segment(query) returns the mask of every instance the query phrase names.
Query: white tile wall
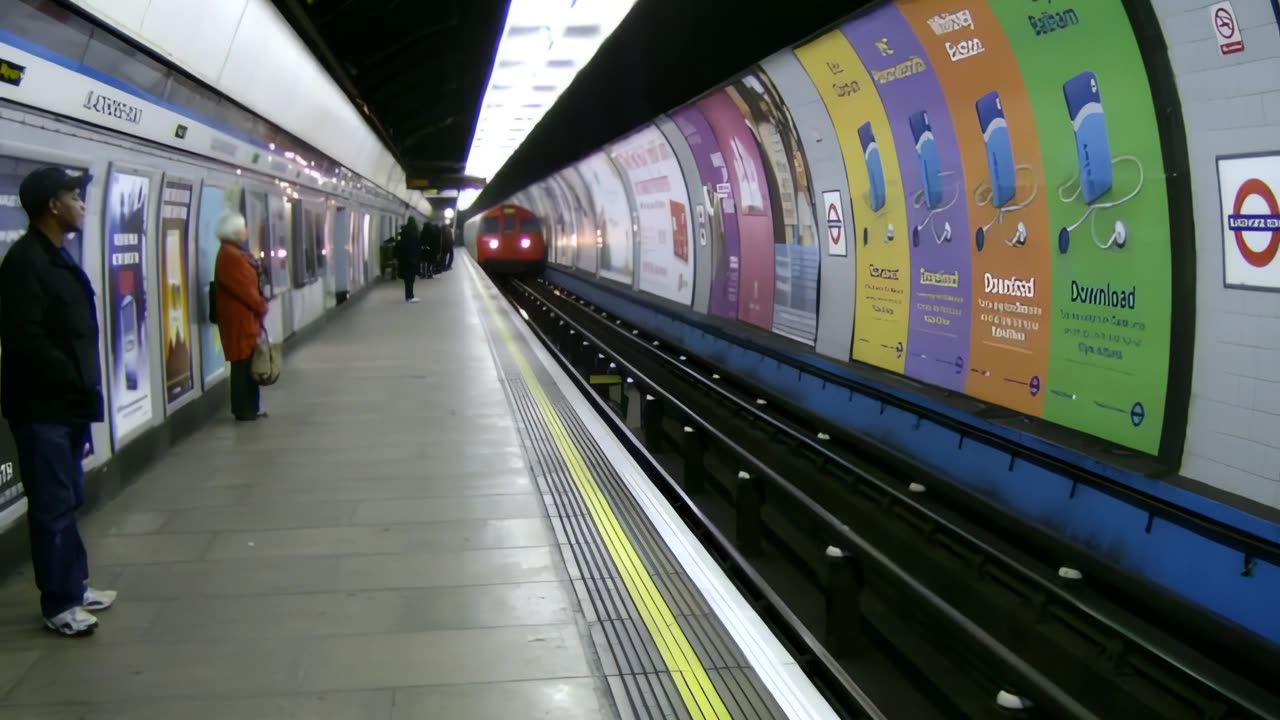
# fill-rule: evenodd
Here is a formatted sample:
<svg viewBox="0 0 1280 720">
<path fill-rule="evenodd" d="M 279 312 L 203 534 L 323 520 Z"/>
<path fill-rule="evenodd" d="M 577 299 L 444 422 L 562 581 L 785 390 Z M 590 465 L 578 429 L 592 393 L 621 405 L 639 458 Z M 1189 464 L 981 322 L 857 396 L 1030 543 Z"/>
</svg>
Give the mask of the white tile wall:
<svg viewBox="0 0 1280 720">
<path fill-rule="evenodd" d="M 1152 0 L 1167 42 L 1184 111 L 1190 153 L 1197 251 L 1197 317 L 1192 396 L 1182 474 L 1232 493 L 1280 508 L 1280 294 L 1224 289 L 1222 282 L 1222 223 L 1217 181 L 1217 155 L 1280 150 L 1280 32 L 1270 0 L 1232 0 L 1246 51 L 1225 57 L 1219 55 L 1210 18 L 1211 0 Z"/>
</svg>

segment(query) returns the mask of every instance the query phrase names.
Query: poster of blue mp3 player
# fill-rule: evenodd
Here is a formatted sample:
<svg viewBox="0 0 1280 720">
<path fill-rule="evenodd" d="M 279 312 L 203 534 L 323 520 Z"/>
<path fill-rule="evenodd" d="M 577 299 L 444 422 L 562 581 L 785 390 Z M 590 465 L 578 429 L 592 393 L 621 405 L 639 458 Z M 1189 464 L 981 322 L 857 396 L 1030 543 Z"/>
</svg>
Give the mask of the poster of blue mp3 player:
<svg viewBox="0 0 1280 720">
<path fill-rule="evenodd" d="M 983 134 L 992 193 L 992 205 L 997 208 L 1002 208 L 1012 201 L 1016 192 L 1016 170 L 1013 157 L 1010 136 L 1004 112 L 998 92 L 993 91 L 979 98 L 975 105 L 980 128 Z"/>
<path fill-rule="evenodd" d="M 913 137 L 920 166 L 925 205 L 932 210 L 942 206 L 943 194 L 939 156 L 927 112 L 922 110 L 914 113 L 909 117 L 909 124 Z"/>
<path fill-rule="evenodd" d="M 870 188 L 868 202 L 873 212 L 878 212 L 884 208 L 886 201 L 886 182 L 879 149 L 869 120 L 858 128 L 858 135 L 862 148 L 869 179 Z"/>
<path fill-rule="evenodd" d="M 1068 80 L 1063 87 L 1068 112 L 1074 129 L 1081 185 L 1084 202 L 1091 205 L 1110 190 L 1112 185 L 1112 169 L 1110 148 L 1097 78 L 1093 71 L 1085 71 Z"/>
</svg>

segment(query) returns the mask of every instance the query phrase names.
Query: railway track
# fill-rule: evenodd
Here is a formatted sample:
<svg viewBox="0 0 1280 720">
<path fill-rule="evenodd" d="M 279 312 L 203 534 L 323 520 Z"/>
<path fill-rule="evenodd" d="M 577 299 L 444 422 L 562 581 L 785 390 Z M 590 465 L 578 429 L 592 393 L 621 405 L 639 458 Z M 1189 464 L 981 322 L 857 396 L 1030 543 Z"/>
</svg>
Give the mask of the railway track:
<svg viewBox="0 0 1280 720">
<path fill-rule="evenodd" d="M 866 441 L 823 431 L 780 398 L 761 397 L 749 384 L 723 374 L 541 281 L 509 280 L 503 291 L 564 368 L 590 394 L 598 409 L 786 643 L 818 686 L 845 717 L 931 718 L 1280 718 L 1280 700 L 1265 683 L 1265 658 L 1224 658 L 1145 620 L 1143 589 L 1096 588 L 1071 565 L 1047 561 L 1012 527 L 962 508 L 945 492 L 945 481 L 913 468 L 871 461 Z"/>
</svg>

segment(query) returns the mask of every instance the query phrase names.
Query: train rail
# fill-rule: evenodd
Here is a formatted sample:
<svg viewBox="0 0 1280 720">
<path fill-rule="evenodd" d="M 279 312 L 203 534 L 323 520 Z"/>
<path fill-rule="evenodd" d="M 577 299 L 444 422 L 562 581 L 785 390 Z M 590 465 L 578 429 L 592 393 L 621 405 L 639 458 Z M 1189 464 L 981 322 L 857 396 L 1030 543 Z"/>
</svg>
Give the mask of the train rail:
<svg viewBox="0 0 1280 720">
<path fill-rule="evenodd" d="M 1280 700 L 1249 671 L 1250 662 L 1220 658 L 1143 619 L 1142 587 L 1118 597 L 1110 585 L 1100 592 L 1069 565 L 1044 560 L 1019 543 L 1018 529 L 992 523 L 954 506 L 936 478 L 921 470 L 869 461 L 864 441 L 820 429 L 780 398 L 761 397 L 748 383 L 722 374 L 542 281 L 507 281 L 505 294 L 614 428 L 791 649 L 818 686 L 847 717 L 1045 717 L 1280 718 Z"/>
</svg>

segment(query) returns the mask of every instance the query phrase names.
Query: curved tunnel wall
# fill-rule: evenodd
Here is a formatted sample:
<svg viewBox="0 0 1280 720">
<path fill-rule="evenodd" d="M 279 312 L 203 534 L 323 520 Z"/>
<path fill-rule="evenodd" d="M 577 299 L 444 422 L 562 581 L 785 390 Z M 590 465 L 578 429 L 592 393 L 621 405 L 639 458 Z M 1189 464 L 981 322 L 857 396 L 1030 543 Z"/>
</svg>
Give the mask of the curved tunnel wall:
<svg viewBox="0 0 1280 720">
<path fill-rule="evenodd" d="M 1232 5 L 1245 47 L 1241 53 L 1221 53 L 1208 0 L 1061 3 L 1050 11 L 1018 1 L 901 0 L 862 11 L 833 29 L 763 60 L 749 71 L 602 150 L 628 186 L 631 209 L 597 200 L 579 162 L 515 197 L 552 220 L 552 262 L 596 274 L 582 256 L 633 254 L 632 270 L 599 275 L 702 313 L 760 327 L 838 360 L 874 366 L 1105 441 L 1093 448 L 1120 447 L 1157 457 L 1156 466 L 1272 508 L 1280 508 L 1280 279 L 1268 231 L 1229 227 L 1232 214 L 1262 221 L 1280 215 L 1266 201 L 1280 178 L 1280 42 L 1276 10 L 1268 0 L 1236 0 Z"/>
</svg>

